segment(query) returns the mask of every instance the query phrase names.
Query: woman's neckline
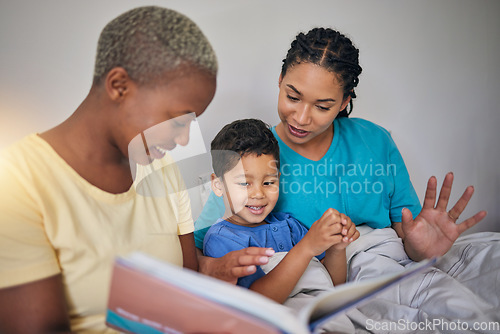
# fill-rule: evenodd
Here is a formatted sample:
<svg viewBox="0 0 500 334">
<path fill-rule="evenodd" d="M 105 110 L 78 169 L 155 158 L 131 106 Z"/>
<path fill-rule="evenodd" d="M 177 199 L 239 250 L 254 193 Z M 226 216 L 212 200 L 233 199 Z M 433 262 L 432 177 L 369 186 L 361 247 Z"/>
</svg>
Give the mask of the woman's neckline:
<svg viewBox="0 0 500 334">
<path fill-rule="evenodd" d="M 47 149 L 59 162 L 76 180 L 86 188 L 99 197 L 105 197 L 109 199 L 127 198 L 135 193 L 135 187 L 133 182 L 127 190 L 120 192 L 111 192 L 101 188 L 88 180 L 84 177 L 63 158 L 54 148 L 49 141 L 44 138 L 38 133 L 37 133 L 32 137 L 36 140 L 42 143 Z"/>
</svg>

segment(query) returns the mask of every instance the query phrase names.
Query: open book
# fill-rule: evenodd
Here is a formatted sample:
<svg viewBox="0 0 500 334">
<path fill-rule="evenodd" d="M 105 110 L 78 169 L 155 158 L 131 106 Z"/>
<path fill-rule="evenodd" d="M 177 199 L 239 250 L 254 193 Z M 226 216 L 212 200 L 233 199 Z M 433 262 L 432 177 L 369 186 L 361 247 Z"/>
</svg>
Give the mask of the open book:
<svg viewBox="0 0 500 334">
<path fill-rule="evenodd" d="M 124 332 L 133 333 L 238 333 L 247 334 L 288 333 L 299 334 L 314 333 L 315 329 L 325 321 L 370 298 L 398 282 L 434 264 L 437 259 L 422 261 L 399 273 L 360 282 L 346 283 L 333 290 L 311 299 L 311 303 L 302 309 L 298 315 L 288 308 L 250 290 L 160 261 L 142 253 L 134 253 L 129 256 L 116 259 L 113 272 L 106 321 L 108 326 Z"/>
</svg>

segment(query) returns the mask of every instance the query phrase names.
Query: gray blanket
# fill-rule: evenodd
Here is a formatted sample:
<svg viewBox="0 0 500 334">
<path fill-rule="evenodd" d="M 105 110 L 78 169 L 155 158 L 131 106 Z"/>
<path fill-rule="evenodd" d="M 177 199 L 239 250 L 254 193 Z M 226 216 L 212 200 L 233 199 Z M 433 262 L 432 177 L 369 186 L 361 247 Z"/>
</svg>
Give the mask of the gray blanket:
<svg viewBox="0 0 500 334">
<path fill-rule="evenodd" d="M 450 251 L 441 258 L 435 266 L 391 288 L 359 306 L 333 319 L 319 332 L 352 333 L 500 333 L 500 233 L 483 232 L 464 236 L 458 239 Z M 374 230 L 360 226 L 361 237 L 347 248 L 348 262 L 348 281 L 360 281 L 403 270 L 415 263 L 405 254 L 401 240 L 392 228 Z M 313 259 L 308 269 L 284 305 L 299 311 L 309 300 L 326 290 L 334 289 L 326 269 L 317 261 Z M 271 270 L 285 254 L 278 254 L 269 265 L 263 268 L 265 272 Z"/>
<path fill-rule="evenodd" d="M 348 311 L 347 315 L 356 327 L 355 333 L 500 333 L 500 233 L 483 232 L 464 236 L 458 239 L 449 252 L 442 257 L 434 267 L 386 291 L 358 308 Z M 363 236 L 349 246 L 348 281 L 358 281 L 379 276 L 385 273 L 400 271 L 413 264 L 404 251 L 402 243 L 392 228 L 378 230 L 364 231 Z"/>
</svg>

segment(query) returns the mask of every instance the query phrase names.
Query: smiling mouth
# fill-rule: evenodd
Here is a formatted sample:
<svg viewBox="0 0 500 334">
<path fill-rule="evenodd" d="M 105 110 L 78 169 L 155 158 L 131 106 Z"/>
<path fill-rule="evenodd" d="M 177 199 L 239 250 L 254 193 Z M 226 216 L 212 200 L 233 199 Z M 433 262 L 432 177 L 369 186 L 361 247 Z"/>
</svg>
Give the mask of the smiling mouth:
<svg viewBox="0 0 500 334">
<path fill-rule="evenodd" d="M 160 159 L 164 157 L 167 152 L 174 148 L 168 149 L 161 146 L 156 145 L 148 148 L 148 152 L 146 152 L 148 155 L 155 159 Z"/>
<path fill-rule="evenodd" d="M 289 123 L 288 127 L 289 131 L 292 135 L 296 137 L 303 138 L 307 136 L 310 132 L 308 131 L 302 130 L 292 126 Z"/>
<path fill-rule="evenodd" d="M 252 214 L 259 215 L 263 213 L 266 206 L 267 205 L 261 206 L 248 206 L 248 205 L 246 206 Z"/>
</svg>

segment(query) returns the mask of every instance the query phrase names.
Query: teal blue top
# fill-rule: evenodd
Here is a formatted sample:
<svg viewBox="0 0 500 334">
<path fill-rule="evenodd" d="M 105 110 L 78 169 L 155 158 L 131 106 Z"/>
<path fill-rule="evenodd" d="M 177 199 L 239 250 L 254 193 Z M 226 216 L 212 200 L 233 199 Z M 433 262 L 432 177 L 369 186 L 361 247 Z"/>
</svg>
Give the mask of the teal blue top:
<svg viewBox="0 0 500 334">
<path fill-rule="evenodd" d="M 280 139 L 273 126 L 272 131 L 278 141 L 280 149 L 280 196 L 274 212 L 288 212 L 308 228 L 329 208 L 333 208 L 349 216 L 356 225 L 366 224 L 373 228 L 383 228 L 391 226 L 391 222 L 400 222 L 402 217 L 402 208 L 408 208 L 415 218 L 419 213 L 421 206 L 400 153 L 389 132 L 383 128 L 366 120 L 355 118 L 340 118 L 334 120 L 334 136 L 330 147 L 326 154 L 318 161 L 308 159 L 295 152 Z M 195 224 L 195 240 L 198 248 L 203 249 L 203 237 L 210 226 L 223 216 L 224 210 L 223 200 L 211 194 Z"/>
</svg>

